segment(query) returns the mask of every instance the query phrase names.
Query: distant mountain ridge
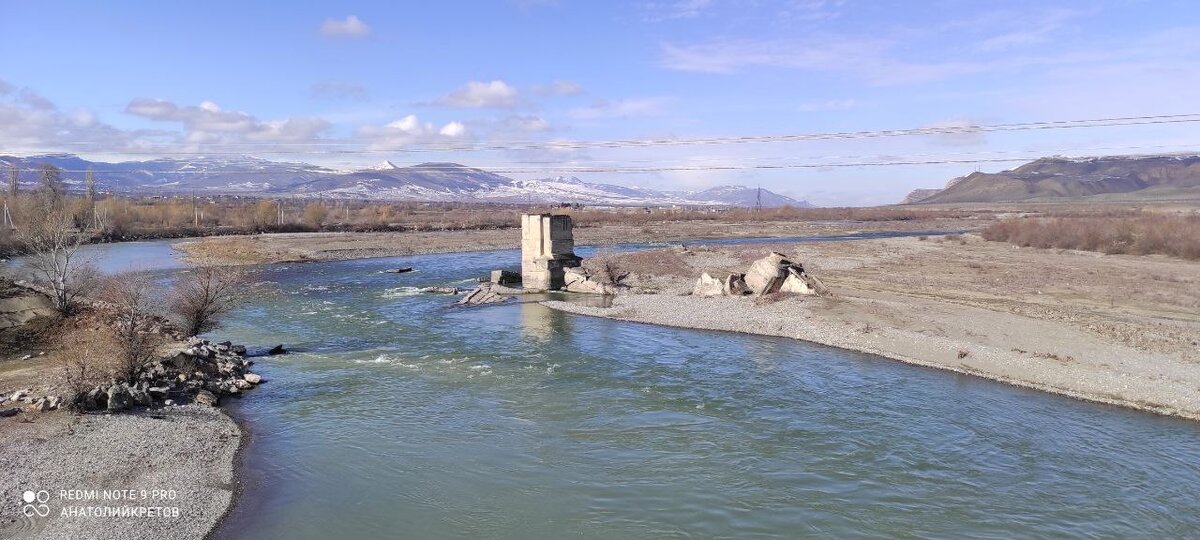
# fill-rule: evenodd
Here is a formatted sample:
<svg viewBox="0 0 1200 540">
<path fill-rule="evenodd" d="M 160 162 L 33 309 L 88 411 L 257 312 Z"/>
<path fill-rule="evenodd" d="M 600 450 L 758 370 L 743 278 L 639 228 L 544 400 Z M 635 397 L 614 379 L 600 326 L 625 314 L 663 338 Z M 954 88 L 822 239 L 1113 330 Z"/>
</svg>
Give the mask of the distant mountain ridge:
<svg viewBox="0 0 1200 540">
<path fill-rule="evenodd" d="M 364 169 L 340 170 L 299 162 L 278 162 L 247 156 L 196 157 L 110 163 L 86 160 L 71 154 L 46 154 L 26 157 L 0 156 L 0 168 L 15 164 L 20 170 L 21 183 L 31 186 L 37 182 L 37 166 L 48 163 L 63 169 L 64 182 L 76 189 L 82 186 L 86 169 L 93 168 L 98 188 L 106 191 L 148 194 L 163 194 L 195 191 L 216 194 L 241 194 L 255 196 L 291 196 L 313 198 L 415 201 L 478 202 L 551 204 L 562 203 L 614 206 L 756 206 L 760 190 L 743 186 L 720 186 L 697 192 L 679 192 L 585 182 L 572 176 L 529 180 L 518 180 L 483 170 L 454 163 L 433 162 L 401 167 L 389 161 Z M 813 205 L 762 189 L 761 198 L 763 207 L 809 207 Z"/>
<path fill-rule="evenodd" d="M 994 173 L 974 173 L 953 179 L 943 189 L 920 189 L 912 191 L 903 202 L 910 204 L 1086 200 L 1200 200 L 1200 156 L 1188 156 L 1146 156 L 1075 158 L 1052 157 L 1039 159 L 1011 170 Z"/>
</svg>

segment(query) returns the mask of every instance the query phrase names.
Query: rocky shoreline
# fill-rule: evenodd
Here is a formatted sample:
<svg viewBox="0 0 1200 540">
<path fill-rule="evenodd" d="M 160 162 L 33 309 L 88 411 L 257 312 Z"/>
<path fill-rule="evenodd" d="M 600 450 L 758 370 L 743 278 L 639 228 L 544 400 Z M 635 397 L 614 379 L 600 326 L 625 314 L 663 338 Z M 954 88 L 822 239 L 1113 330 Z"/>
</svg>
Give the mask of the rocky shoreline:
<svg viewBox="0 0 1200 540">
<path fill-rule="evenodd" d="M 208 538 L 232 508 L 239 489 L 237 469 L 247 436 L 245 428 L 217 406 L 223 398 L 238 397 L 266 380 L 248 370 L 254 361 L 245 358 L 245 347 L 193 338 L 176 346 L 177 351 L 141 368 L 134 383 L 113 381 L 73 395 L 40 397 L 30 388 L 17 390 L 0 397 L 15 407 L 0 443 L 0 484 L 20 493 L 35 493 L 33 510 L 11 505 L 0 508 L 0 535 L 18 538 Z M 114 500 L 106 498 L 110 492 L 134 493 Z"/>
</svg>

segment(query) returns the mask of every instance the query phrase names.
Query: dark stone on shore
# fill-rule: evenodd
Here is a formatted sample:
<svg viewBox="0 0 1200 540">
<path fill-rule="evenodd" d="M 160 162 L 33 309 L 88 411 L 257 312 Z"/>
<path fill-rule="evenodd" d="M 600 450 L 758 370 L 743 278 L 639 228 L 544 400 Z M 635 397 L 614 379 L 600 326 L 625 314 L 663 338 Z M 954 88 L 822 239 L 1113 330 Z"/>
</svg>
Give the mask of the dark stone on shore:
<svg viewBox="0 0 1200 540">
<path fill-rule="evenodd" d="M 219 400 L 218 396 L 209 390 L 200 390 L 196 395 L 194 399 L 197 404 L 209 405 L 214 407 L 218 406 Z"/>
<path fill-rule="evenodd" d="M 267 355 L 278 355 L 285 354 L 288 352 L 281 343 L 268 351 Z"/>
<path fill-rule="evenodd" d="M 403 273 L 407 273 L 413 271 L 413 267 L 403 267 L 399 268 L 391 269 L 383 271 L 386 273 L 394 273 L 398 274 Z"/>
<path fill-rule="evenodd" d="M 123 382 L 112 386 L 108 389 L 107 396 L 107 410 L 111 412 L 118 412 L 130 408 L 133 402 L 129 389 Z"/>
<path fill-rule="evenodd" d="M 20 408 L 10 408 L 6 409 L 0 410 L 0 417 L 9 417 L 14 416 L 20 412 Z"/>
</svg>

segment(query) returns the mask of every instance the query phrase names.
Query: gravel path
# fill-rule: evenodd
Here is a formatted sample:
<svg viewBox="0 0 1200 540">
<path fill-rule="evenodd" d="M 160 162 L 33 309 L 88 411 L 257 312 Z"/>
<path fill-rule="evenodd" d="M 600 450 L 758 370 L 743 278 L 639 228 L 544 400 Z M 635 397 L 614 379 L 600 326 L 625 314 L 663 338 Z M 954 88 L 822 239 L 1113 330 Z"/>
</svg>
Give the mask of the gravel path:
<svg viewBox="0 0 1200 540">
<path fill-rule="evenodd" d="M 235 493 L 234 460 L 242 435 L 237 425 L 219 409 L 201 406 L 176 406 L 139 414 L 73 416 L 63 412 L 32 416 L 33 422 L 23 422 L 7 417 L 0 442 L 0 487 L 6 500 L 0 507 L 0 537 L 55 539 L 103 538 L 126 539 L 175 539 L 204 538 L 225 513 Z M 34 492 L 33 517 L 23 516 L 23 496 L 27 491 Z M 96 516 L 96 512 L 130 511 L 147 513 L 140 516 Z M 45 491 L 45 504 L 37 500 L 37 492 Z M 75 510 L 84 514 L 64 517 L 63 513 Z"/>
</svg>

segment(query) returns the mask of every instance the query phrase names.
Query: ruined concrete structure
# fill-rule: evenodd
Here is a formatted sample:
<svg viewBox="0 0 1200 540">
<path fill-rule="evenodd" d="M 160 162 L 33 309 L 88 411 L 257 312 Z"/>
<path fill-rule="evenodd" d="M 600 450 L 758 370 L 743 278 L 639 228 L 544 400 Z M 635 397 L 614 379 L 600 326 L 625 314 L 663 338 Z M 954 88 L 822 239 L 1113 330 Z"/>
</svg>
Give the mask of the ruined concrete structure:
<svg viewBox="0 0 1200 540">
<path fill-rule="evenodd" d="M 830 292 L 816 277 L 805 272 L 803 265 L 777 252 L 771 252 L 766 256 L 753 262 L 745 274 L 725 272 L 716 274 L 708 272 L 703 273 L 694 285 L 692 294 L 696 296 L 734 296 L 751 295 L 762 296 L 779 292 L 806 295 L 826 295 Z M 715 276 L 726 276 L 722 279 Z"/>
<path fill-rule="evenodd" d="M 556 290 L 564 287 L 564 269 L 572 267 L 578 267 L 582 259 L 574 254 L 573 225 L 571 217 L 567 215 L 537 214 L 523 214 L 521 218 L 522 234 L 522 266 L 521 270 L 523 289 L 530 291 Z"/>
</svg>

